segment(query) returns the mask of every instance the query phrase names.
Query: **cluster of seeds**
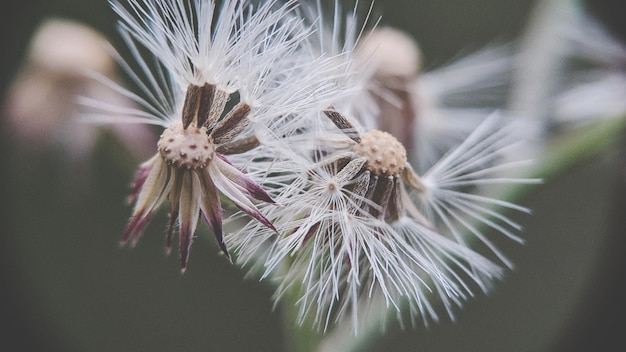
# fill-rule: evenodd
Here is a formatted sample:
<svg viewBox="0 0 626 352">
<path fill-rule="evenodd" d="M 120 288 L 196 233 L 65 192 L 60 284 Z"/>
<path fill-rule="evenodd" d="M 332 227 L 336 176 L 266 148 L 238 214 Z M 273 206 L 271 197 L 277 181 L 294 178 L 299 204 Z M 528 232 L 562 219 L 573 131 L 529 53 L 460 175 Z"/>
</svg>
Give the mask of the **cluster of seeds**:
<svg viewBox="0 0 626 352">
<path fill-rule="evenodd" d="M 378 177 L 383 174 L 388 175 L 399 175 L 406 165 L 407 160 L 406 151 L 402 144 L 394 137 L 389 133 L 378 130 L 372 130 L 361 135 L 361 142 L 357 144 L 353 147 L 353 152 L 359 156 L 367 159 L 366 168 Z"/>
<path fill-rule="evenodd" d="M 215 153 L 215 148 L 211 138 L 207 133 L 207 128 L 191 126 L 185 129 L 181 124 L 174 124 L 165 130 L 158 141 L 157 147 L 161 156 L 169 165 L 173 165 L 179 168 L 194 169 L 198 169 L 206 167 L 213 157 Z"/>
</svg>

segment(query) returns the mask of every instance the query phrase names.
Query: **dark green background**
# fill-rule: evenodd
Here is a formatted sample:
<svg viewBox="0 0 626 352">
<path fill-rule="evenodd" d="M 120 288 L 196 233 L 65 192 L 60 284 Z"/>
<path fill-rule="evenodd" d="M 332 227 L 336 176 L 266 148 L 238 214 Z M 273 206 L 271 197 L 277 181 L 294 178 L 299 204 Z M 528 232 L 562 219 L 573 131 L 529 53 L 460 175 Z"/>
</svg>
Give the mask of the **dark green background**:
<svg viewBox="0 0 626 352">
<path fill-rule="evenodd" d="M 163 253 L 164 212 L 151 223 L 138 247 L 132 250 L 118 248 L 117 244 L 131 210 L 124 202 L 136 164 L 112 138 L 104 136 L 91 163 L 70 166 L 54 151 L 30 152 L 16 148 L 7 132 L 2 130 L 0 189 L 1 214 L 0 277 L 0 351 L 284 351 L 280 312 L 272 312 L 269 288 L 243 277 L 243 273 L 223 260 L 205 230 L 194 244 L 189 271 L 181 276 L 176 256 L 166 257 Z M 525 226 L 526 246 L 519 246 L 503 241 L 501 245 L 517 266 L 489 297 L 479 297 L 458 313 L 457 323 L 444 322 L 427 329 L 393 330 L 368 350 L 373 351 L 540 351 L 606 350 L 610 343 L 624 346 L 618 327 L 626 312 L 623 301 L 626 295 L 620 283 L 624 273 L 625 225 L 624 210 L 626 206 L 624 152 L 617 146 L 537 189 L 521 202 L 535 210 L 533 216 L 512 215 Z M 386 23 L 407 30 L 416 37 L 425 55 L 427 68 L 436 67 L 484 45 L 513 38 L 521 31 L 533 2 L 511 0 L 379 1 L 376 7 Z M 3 96 L 21 61 L 35 26 L 48 15 L 83 21 L 115 40 L 114 17 L 105 0 L 51 0 L 4 3 L 0 13 L 1 57 L 0 82 Z M 619 32 L 621 20 L 609 1 L 593 1 L 594 5 Z"/>
</svg>

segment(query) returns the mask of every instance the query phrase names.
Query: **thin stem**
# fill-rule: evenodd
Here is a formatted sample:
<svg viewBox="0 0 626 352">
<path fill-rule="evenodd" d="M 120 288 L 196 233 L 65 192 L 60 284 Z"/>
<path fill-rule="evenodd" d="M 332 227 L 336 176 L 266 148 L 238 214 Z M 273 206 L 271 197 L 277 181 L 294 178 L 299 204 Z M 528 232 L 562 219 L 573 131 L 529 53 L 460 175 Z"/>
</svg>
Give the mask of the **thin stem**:
<svg viewBox="0 0 626 352">
<path fill-rule="evenodd" d="M 550 106 L 549 100 L 556 88 L 556 80 L 563 68 L 563 54 L 568 51 L 568 42 L 562 39 L 562 24 L 579 15 L 577 2 L 570 0 L 540 0 L 531 16 L 525 35 L 522 40 L 522 44 L 515 84 L 512 89 L 511 110 L 520 116 L 519 122 L 525 125 L 528 135 L 522 136 L 531 142 L 538 150 L 542 149 L 547 137 L 546 133 Z"/>
<path fill-rule="evenodd" d="M 308 352 L 315 351 L 323 337 L 322 333 L 316 331 L 312 323 L 306 320 L 303 324 L 299 324 L 299 312 L 296 303 L 299 297 L 297 290 L 292 287 L 281 300 L 281 309 L 283 326 L 283 330 L 285 338 L 286 350 L 292 352 Z M 286 263 L 282 269 L 286 271 L 290 263 Z"/>
</svg>

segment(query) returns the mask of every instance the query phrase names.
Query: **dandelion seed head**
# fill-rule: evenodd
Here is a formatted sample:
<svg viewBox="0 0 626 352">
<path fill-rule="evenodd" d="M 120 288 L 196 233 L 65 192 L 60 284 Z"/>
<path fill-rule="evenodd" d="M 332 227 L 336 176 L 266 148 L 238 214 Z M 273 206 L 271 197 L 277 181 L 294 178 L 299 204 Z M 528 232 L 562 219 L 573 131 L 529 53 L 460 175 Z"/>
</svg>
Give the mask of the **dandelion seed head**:
<svg viewBox="0 0 626 352">
<path fill-rule="evenodd" d="M 259 145 L 255 131 L 263 128 L 259 124 L 281 119 L 283 115 L 301 113 L 295 102 L 307 92 L 312 95 L 325 86 L 323 78 L 303 87 L 297 94 L 283 83 L 295 73 L 308 71 L 299 67 L 286 74 L 279 58 L 285 58 L 289 64 L 307 32 L 298 19 L 288 16 L 294 4 L 292 0 L 280 6 L 277 1 L 268 1 L 257 8 L 243 0 L 222 1 L 219 6 L 214 0 L 164 1 L 127 0 L 124 5 L 117 1 L 112 1 L 113 8 L 120 17 L 119 30 L 137 65 L 136 69 L 119 57 L 120 64 L 138 86 L 141 93 L 133 93 L 104 79 L 97 79 L 114 91 L 133 100 L 146 109 L 121 109 L 116 106 L 90 102 L 96 109 L 95 117 L 161 125 L 165 128 L 157 144 L 157 153 L 141 167 L 133 184 L 129 199 L 135 202 L 135 208 L 121 243 L 136 244 L 148 222 L 162 204 L 169 202 L 170 223 L 167 228 L 166 250 L 170 251 L 176 227 L 178 231 L 181 268 L 186 269 L 193 238 L 199 222 L 203 218 L 213 233 L 222 252 L 230 259 L 230 254 L 224 241 L 222 201 L 228 199 L 244 213 L 275 231 L 273 225 L 259 210 L 258 203 L 275 203 L 268 193 L 238 165 L 246 159 L 233 154 L 245 153 Z M 301 105 L 312 104 L 311 99 Z"/>
</svg>

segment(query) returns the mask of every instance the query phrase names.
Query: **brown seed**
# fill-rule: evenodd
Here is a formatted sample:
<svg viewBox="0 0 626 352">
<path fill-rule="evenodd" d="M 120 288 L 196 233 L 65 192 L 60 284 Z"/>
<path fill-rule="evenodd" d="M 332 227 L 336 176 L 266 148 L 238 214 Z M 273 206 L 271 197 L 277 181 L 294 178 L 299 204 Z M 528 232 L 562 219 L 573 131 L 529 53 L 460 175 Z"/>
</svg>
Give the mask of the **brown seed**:
<svg viewBox="0 0 626 352">
<path fill-rule="evenodd" d="M 177 124 L 171 126 L 165 130 L 157 145 L 161 157 L 169 164 L 182 168 L 193 169 L 204 168 L 213 157 L 215 152 L 212 140 L 206 132 L 206 128 L 198 128 L 192 125 L 185 130 L 181 124 Z"/>
</svg>

